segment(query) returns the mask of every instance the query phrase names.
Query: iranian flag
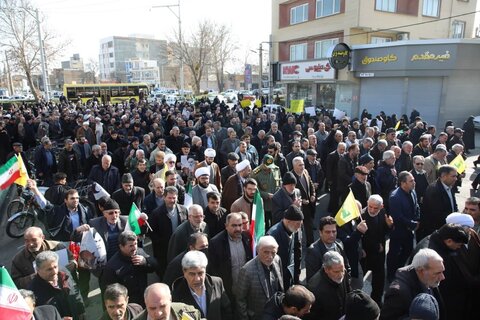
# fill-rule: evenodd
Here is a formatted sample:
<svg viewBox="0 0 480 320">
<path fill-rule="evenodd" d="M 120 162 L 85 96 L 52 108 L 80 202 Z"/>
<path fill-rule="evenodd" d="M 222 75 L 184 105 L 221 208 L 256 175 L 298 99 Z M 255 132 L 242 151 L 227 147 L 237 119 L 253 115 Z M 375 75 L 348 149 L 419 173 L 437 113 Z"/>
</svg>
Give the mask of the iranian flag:
<svg viewBox="0 0 480 320">
<path fill-rule="evenodd" d="M 145 224 L 147 219 L 146 214 L 142 213 L 137 207 L 135 203 L 132 203 L 132 204 L 128 218 L 128 222 L 125 228 L 125 230 L 133 231 L 136 235 L 140 235 L 141 233 L 141 229 L 139 228 Z"/>
<path fill-rule="evenodd" d="M 190 181 L 187 185 L 185 193 L 184 205 L 187 209 L 193 204 L 192 191 L 192 186 Z"/>
<path fill-rule="evenodd" d="M 15 156 L 11 158 L 0 168 L 0 189 L 3 190 L 9 187 L 13 183 L 15 183 L 25 187 L 27 183 L 28 175 L 27 171 L 21 156 Z"/>
<path fill-rule="evenodd" d="M 32 313 L 26 302 L 22 296 L 19 292 L 5 267 L 1 266 L 0 269 L 0 313 L 2 319 L 17 320 L 24 320 L 31 319 Z"/>
<path fill-rule="evenodd" d="M 265 226 L 264 213 L 263 202 L 258 188 L 254 195 L 253 205 L 252 210 L 252 214 L 250 227 L 250 231 L 253 257 L 257 256 L 256 255 L 256 246 L 260 237 L 265 236 Z"/>
</svg>

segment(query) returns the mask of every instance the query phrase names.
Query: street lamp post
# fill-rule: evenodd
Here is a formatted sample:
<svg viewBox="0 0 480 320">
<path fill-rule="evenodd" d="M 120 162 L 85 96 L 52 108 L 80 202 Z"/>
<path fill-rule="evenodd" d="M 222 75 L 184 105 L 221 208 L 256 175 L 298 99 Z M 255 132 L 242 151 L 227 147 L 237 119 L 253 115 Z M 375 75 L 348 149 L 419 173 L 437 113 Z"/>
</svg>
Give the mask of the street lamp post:
<svg viewBox="0 0 480 320">
<path fill-rule="evenodd" d="M 50 100 L 49 84 L 46 66 L 46 59 L 45 55 L 43 42 L 41 34 L 41 29 L 38 9 L 35 9 L 35 18 L 37 25 L 38 34 L 39 40 L 40 51 L 42 70 L 42 75 L 44 82 L 45 95 L 46 101 Z M 27 10 L 27 12 L 31 13 Z"/>
<path fill-rule="evenodd" d="M 182 38 L 181 17 L 181 7 L 180 0 L 178 0 L 178 4 L 174 5 L 166 5 L 152 6 L 153 9 L 158 8 L 168 8 L 172 13 L 178 20 L 179 30 L 179 44 L 178 44 L 181 48 L 182 44 Z M 184 94 L 184 68 L 183 57 L 181 51 L 180 52 L 180 77 L 181 95 L 183 98 Z M 178 16 L 171 8 L 173 7 L 177 7 L 178 9 Z"/>
</svg>

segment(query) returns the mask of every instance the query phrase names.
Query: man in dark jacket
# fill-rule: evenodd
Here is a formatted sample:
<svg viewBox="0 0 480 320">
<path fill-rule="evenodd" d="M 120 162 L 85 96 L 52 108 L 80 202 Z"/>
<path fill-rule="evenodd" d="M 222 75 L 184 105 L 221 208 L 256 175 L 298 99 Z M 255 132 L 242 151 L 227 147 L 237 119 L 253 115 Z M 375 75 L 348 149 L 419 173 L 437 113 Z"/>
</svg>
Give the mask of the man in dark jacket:
<svg viewBox="0 0 480 320">
<path fill-rule="evenodd" d="M 52 143 L 48 137 L 43 137 L 41 141 L 42 145 L 35 150 L 34 165 L 35 165 L 37 178 L 43 180 L 43 185 L 47 186 L 51 186 L 53 183 L 52 175 L 57 171 L 57 162 L 54 154 L 51 149 L 52 147 Z"/>
<path fill-rule="evenodd" d="M 330 190 L 330 198 L 328 207 L 328 211 L 334 215 L 335 215 L 339 208 L 340 196 L 337 191 L 337 183 L 336 174 L 338 171 L 338 164 L 340 159 L 345 152 L 346 148 L 346 143 L 340 142 L 336 150 L 328 154 L 326 158 L 326 190 Z"/>
<path fill-rule="evenodd" d="M 394 152 L 390 150 L 388 150 L 383 153 L 383 159 L 380 163 L 376 171 L 376 181 L 379 188 L 379 193 L 382 197 L 386 206 L 387 210 L 389 209 L 388 205 L 388 200 L 391 192 L 396 188 L 397 184 L 397 173 L 394 166 L 396 160 Z"/>
<path fill-rule="evenodd" d="M 301 270 L 302 246 L 302 235 L 301 228 L 304 217 L 300 208 L 292 204 L 286 211 L 283 219 L 268 230 L 267 235 L 273 236 L 279 245 L 278 254 L 282 260 L 283 272 L 284 288 L 288 288 L 294 284 L 298 284 Z"/>
<path fill-rule="evenodd" d="M 305 260 L 306 276 L 307 281 L 321 269 L 322 265 L 322 256 L 328 251 L 335 251 L 339 253 L 344 257 L 345 265 L 348 274 L 350 274 L 350 266 L 348 263 L 347 257 L 342 242 L 337 239 L 337 227 L 335 219 L 332 217 L 328 216 L 320 218 L 319 227 L 319 234 L 320 236 L 318 240 L 308 247 Z"/>
<path fill-rule="evenodd" d="M 119 319 L 124 320 L 132 320 L 136 316 L 140 314 L 143 310 L 142 306 L 138 304 L 134 303 L 129 303 L 128 289 L 124 286 L 117 283 L 115 283 L 108 286 L 105 290 L 103 297 L 105 307 L 105 311 L 100 319 L 101 320 L 115 320 Z"/>
<path fill-rule="evenodd" d="M 121 187 L 119 170 L 116 167 L 112 165 L 112 157 L 108 155 L 103 155 L 101 165 L 97 165 L 93 166 L 89 175 L 88 178 L 89 181 L 96 182 L 102 186 L 110 195 Z"/>
<path fill-rule="evenodd" d="M 362 218 L 366 223 L 368 228 L 362 238 L 362 248 L 365 252 L 366 256 L 361 263 L 365 274 L 367 270 L 372 270 L 372 289 L 371 298 L 379 305 L 381 305 L 385 279 L 385 266 L 386 238 L 390 231 L 393 225 L 393 219 L 384 212 L 383 205 L 383 199 L 378 195 L 372 195 L 368 200 L 367 206 L 362 213 Z"/>
<path fill-rule="evenodd" d="M 48 188 L 45 193 L 45 198 L 53 204 L 56 205 L 61 205 L 64 201 L 66 192 L 71 188 L 67 184 L 67 175 L 62 172 L 58 172 L 53 175 L 54 185 Z"/>
<path fill-rule="evenodd" d="M 349 185 L 356 200 L 360 202 L 364 209 L 367 205 L 367 201 L 372 193 L 372 189 L 370 184 L 367 179 L 369 172 L 367 168 L 363 166 L 357 166 L 354 171 L 354 177 L 353 182 Z"/>
<path fill-rule="evenodd" d="M 447 319 L 443 304 L 443 300 L 438 288 L 441 282 L 445 278 L 443 273 L 445 269 L 443 263 L 442 257 L 435 251 L 431 249 L 422 249 L 413 258 L 412 264 L 398 269 L 396 273 L 394 281 L 390 285 L 385 294 L 384 302 L 380 316 L 380 320 L 393 320 L 402 319 L 408 317 L 410 305 L 413 299 L 420 293 L 427 293 L 433 295 L 439 303 L 440 309 L 440 319 Z"/>
<path fill-rule="evenodd" d="M 312 305 L 315 301 L 315 297 L 312 292 L 301 285 L 293 285 L 284 293 L 278 292 L 268 300 L 265 306 L 262 320 L 277 320 L 284 315 L 289 315 L 297 317 L 302 317 L 309 313 Z"/>
<path fill-rule="evenodd" d="M 252 253 L 249 235 L 242 232 L 242 216 L 238 213 L 230 213 L 226 219 L 225 229 L 218 234 L 210 241 L 209 248 L 209 258 L 210 262 L 209 269 L 211 274 L 222 278 L 226 292 L 231 301 L 235 301 L 233 291 L 234 284 L 237 283 L 238 275 L 241 267 L 248 261 L 252 259 Z M 232 246 L 239 250 L 231 250 Z"/>
<path fill-rule="evenodd" d="M 172 234 L 182 222 L 187 219 L 187 210 L 184 206 L 177 204 L 178 190 L 174 187 L 170 186 L 165 188 L 164 195 L 164 204 L 161 206 L 153 210 L 149 218 L 149 222 L 152 230 L 146 235 L 151 238 L 153 250 L 153 254 L 158 261 L 159 267 L 156 274 L 161 278 L 163 278 L 163 274 L 167 265 L 167 253 L 169 241 Z"/>
<path fill-rule="evenodd" d="M 82 166 L 80 156 L 73 148 L 73 140 L 69 139 L 64 140 L 65 146 L 63 150 L 59 153 L 58 160 L 58 164 L 57 164 L 59 172 L 64 172 L 67 176 L 67 182 L 71 183 L 77 180 L 82 172 Z"/>
<path fill-rule="evenodd" d="M 54 252 L 50 251 L 44 251 L 36 255 L 35 262 L 37 273 L 30 285 L 29 289 L 34 292 L 36 299 L 36 304 L 39 306 L 47 304 L 55 306 L 62 317 L 73 317 L 74 320 L 81 320 L 85 319 L 85 309 L 82 298 L 73 281 L 67 274 L 62 271 L 58 271 L 59 256 Z"/>
<path fill-rule="evenodd" d="M 107 263 L 99 280 L 100 287 L 104 292 L 108 285 L 115 283 L 119 283 L 123 285 L 127 288 L 130 295 L 130 301 L 145 306 L 143 294 L 147 286 L 147 279 L 148 273 L 156 270 L 157 266 L 157 262 L 155 258 L 151 257 L 140 248 L 137 247 L 137 235 L 131 231 L 125 231 L 120 234 L 118 241 L 119 245 L 119 250 Z"/>
<path fill-rule="evenodd" d="M 348 274 L 346 274 L 344 260 L 340 253 L 333 251 L 327 251 L 322 258 L 323 264 L 322 269 L 308 281 L 308 288 L 312 291 L 316 298 L 312 306 L 311 312 L 304 318 L 308 320 L 338 320 L 345 312 L 345 305 L 347 294 L 351 291 Z"/>
<path fill-rule="evenodd" d="M 125 173 L 122 177 L 122 183 L 121 188 L 117 190 L 113 193 L 111 197 L 119 204 L 120 208 L 121 214 L 128 216 L 130 212 L 133 203 L 135 203 L 138 209 L 141 210 L 145 196 L 145 190 L 140 187 L 134 186 L 133 176 L 129 173 Z"/>
<path fill-rule="evenodd" d="M 183 277 L 176 280 L 172 286 L 172 297 L 173 301 L 181 301 L 191 305 L 201 312 L 201 316 L 210 320 L 233 320 L 233 315 L 230 300 L 227 295 L 224 288 L 222 279 L 218 277 L 207 275 L 206 270 L 208 262 L 206 255 L 202 252 L 198 251 L 190 251 L 184 255 L 182 261 Z M 198 303 L 198 301 L 204 301 L 204 303 Z"/>
<path fill-rule="evenodd" d="M 337 191 L 342 203 L 347 196 L 349 192 L 349 187 L 352 182 L 352 177 L 353 179 L 355 169 L 358 164 L 358 156 L 360 151 L 358 145 L 359 144 L 354 143 L 348 147 L 347 153 L 342 156 L 339 160 L 336 174 L 337 184 Z"/>
</svg>

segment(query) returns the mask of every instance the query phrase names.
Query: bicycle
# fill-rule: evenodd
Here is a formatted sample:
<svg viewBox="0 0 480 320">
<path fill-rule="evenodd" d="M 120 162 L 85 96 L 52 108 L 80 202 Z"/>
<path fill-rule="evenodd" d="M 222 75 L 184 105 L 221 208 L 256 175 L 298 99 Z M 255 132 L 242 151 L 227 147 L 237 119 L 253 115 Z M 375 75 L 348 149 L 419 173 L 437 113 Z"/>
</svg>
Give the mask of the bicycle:
<svg viewBox="0 0 480 320">
<path fill-rule="evenodd" d="M 13 210 L 17 205 L 20 210 L 10 216 L 7 221 L 6 230 L 8 236 L 12 238 L 19 238 L 23 236 L 25 232 L 25 230 L 33 226 L 38 224 L 39 220 L 45 227 L 47 222 L 43 221 L 44 216 L 43 211 L 38 206 L 35 200 L 35 197 L 32 191 L 26 188 L 22 192 L 19 199 L 14 200 L 9 206 L 7 210 Z M 10 214 L 11 214 L 11 211 L 6 211 Z M 39 209 L 41 211 L 39 214 Z"/>
</svg>

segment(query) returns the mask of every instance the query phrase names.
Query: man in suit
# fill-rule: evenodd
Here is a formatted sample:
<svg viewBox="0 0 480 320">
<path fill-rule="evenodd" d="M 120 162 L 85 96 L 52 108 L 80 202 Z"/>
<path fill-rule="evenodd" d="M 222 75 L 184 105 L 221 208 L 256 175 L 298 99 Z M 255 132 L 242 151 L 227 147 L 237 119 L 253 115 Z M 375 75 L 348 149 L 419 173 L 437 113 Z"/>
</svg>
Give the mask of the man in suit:
<svg viewBox="0 0 480 320">
<path fill-rule="evenodd" d="M 187 210 L 184 206 L 177 203 L 178 192 L 175 187 L 169 186 L 165 188 L 164 195 L 165 201 L 163 205 L 152 211 L 149 221 L 151 229 L 147 236 L 149 236 L 152 242 L 153 252 L 154 257 L 158 260 L 158 266 L 157 275 L 161 278 L 163 278 L 163 274 L 167 265 L 167 253 L 170 237 L 180 224 L 187 219 Z"/>
<path fill-rule="evenodd" d="M 438 177 L 437 169 L 441 166 L 446 164 L 447 149 L 443 144 L 439 144 L 431 155 L 425 157 L 424 165 L 424 169 L 426 172 L 426 176 L 429 183 L 430 184 L 436 181 Z"/>
<path fill-rule="evenodd" d="M 35 151 L 34 162 L 36 170 L 37 178 L 43 180 L 43 186 L 52 186 L 53 182 L 52 178 L 53 174 L 57 172 L 57 163 L 56 158 L 52 150 L 52 144 L 50 139 L 46 136 L 41 139 L 41 146 Z"/>
<path fill-rule="evenodd" d="M 314 241 L 313 234 L 313 221 L 315 213 L 316 198 L 315 189 L 313 182 L 310 177 L 305 167 L 304 160 L 302 157 L 296 157 L 292 160 L 293 168 L 292 173 L 294 174 L 297 180 L 296 188 L 300 190 L 302 201 L 302 210 L 304 214 L 304 221 L 303 219 L 305 233 L 306 237 L 306 245 L 308 246 Z"/>
<path fill-rule="evenodd" d="M 415 190 L 415 181 L 411 173 L 403 171 L 398 176 L 399 187 L 394 190 L 389 197 L 390 209 L 390 215 L 392 216 L 395 226 L 390 235 L 389 251 L 387 255 L 387 280 L 392 281 L 396 271 L 400 267 L 404 266 L 413 249 L 414 237 L 414 232 L 418 229 L 420 216 L 419 207 Z"/>
<path fill-rule="evenodd" d="M 236 300 L 233 291 L 234 284 L 238 283 L 238 277 L 240 270 L 248 261 L 252 259 L 251 241 L 247 233 L 242 232 L 242 216 L 238 213 L 230 213 L 227 217 L 224 230 L 211 239 L 208 250 L 210 263 L 209 267 L 210 273 L 223 279 L 226 292 L 232 302 Z"/>
<path fill-rule="evenodd" d="M 107 262 L 118 250 L 118 238 L 120 234 L 124 231 L 126 226 L 128 222 L 128 216 L 120 216 L 120 208 L 118 204 L 115 200 L 110 198 L 103 205 L 102 217 L 94 218 L 89 221 L 89 225 L 97 231 L 102 238 L 106 248 L 107 252 Z"/>
<path fill-rule="evenodd" d="M 283 176 L 282 183 L 282 187 L 273 195 L 272 200 L 272 224 L 275 224 L 279 222 L 283 219 L 285 211 L 290 207 L 290 205 L 294 204 L 298 207 L 301 207 L 302 202 L 300 190 L 296 188 L 297 180 L 295 176 L 292 172 L 288 172 Z"/>
<path fill-rule="evenodd" d="M 278 255 L 280 256 L 283 264 L 283 268 L 284 288 L 288 288 L 294 284 L 299 284 L 299 280 L 301 268 L 302 248 L 302 235 L 301 228 L 304 216 L 300 208 L 292 204 L 287 210 L 283 219 L 268 230 L 267 234 L 273 236 L 279 245 Z"/>
<path fill-rule="evenodd" d="M 372 290 L 371 297 L 379 305 L 381 305 L 385 279 L 385 265 L 386 239 L 393 225 L 393 219 L 384 212 L 383 205 L 383 198 L 377 194 L 376 194 L 369 197 L 367 205 L 362 212 L 362 218 L 366 223 L 367 229 L 362 238 L 362 248 L 365 252 L 366 255 L 361 263 L 364 268 L 364 275 L 368 269 L 372 271 Z"/>
<path fill-rule="evenodd" d="M 185 249 L 187 246 L 188 241 L 188 237 L 193 233 L 200 232 L 208 234 L 208 227 L 204 220 L 204 216 L 202 207 L 197 204 L 192 204 L 188 209 L 187 221 L 185 221 L 175 230 L 170 238 L 168 247 L 167 256 L 167 263 L 169 262 Z"/>
<path fill-rule="evenodd" d="M 281 258 L 277 255 L 278 249 L 278 245 L 275 239 L 271 236 L 264 236 L 259 239 L 257 246 L 257 256 L 245 264 L 240 270 L 237 286 L 235 287 L 234 292 L 237 304 L 236 313 L 240 319 L 244 319 L 261 320 L 265 304 L 277 292 L 284 292 L 283 282 L 282 263 Z"/>
<path fill-rule="evenodd" d="M 197 184 L 192 189 L 192 202 L 199 205 L 202 209 L 206 207 L 208 203 L 207 194 L 210 192 L 219 192 L 215 184 L 210 183 L 210 176 L 211 172 L 208 167 L 200 167 L 195 172 L 195 176 L 197 180 Z"/>
<path fill-rule="evenodd" d="M 181 301 L 191 305 L 201 312 L 201 317 L 211 320 L 233 320 L 233 315 L 230 300 L 227 295 L 224 288 L 222 279 L 218 277 L 208 275 L 206 271 L 208 260 L 205 254 L 199 251 L 190 251 L 185 254 L 182 260 L 183 277 L 176 280 L 172 286 L 172 297 L 174 301 Z"/>
<path fill-rule="evenodd" d="M 143 210 L 149 217 L 153 210 L 162 205 L 163 205 L 164 201 L 163 195 L 165 186 L 165 181 L 160 178 L 156 178 L 152 180 L 153 190 L 149 195 L 145 197 L 144 202 Z"/>
<path fill-rule="evenodd" d="M 216 156 L 216 151 L 212 148 L 208 148 L 204 150 L 205 160 L 195 165 L 194 174 L 198 168 L 206 167 L 209 171 L 209 183 L 214 184 L 217 188 L 220 193 L 222 189 L 222 178 L 220 169 L 217 163 L 213 162 Z"/>
<path fill-rule="evenodd" d="M 326 180 L 327 184 L 326 189 L 330 190 L 330 198 L 328 207 L 328 211 L 334 215 L 335 215 L 339 208 L 340 196 L 337 191 L 337 183 L 336 174 L 338 170 L 338 163 L 341 157 L 345 152 L 346 148 L 346 144 L 342 142 L 339 142 L 336 150 L 328 154 L 326 158 Z"/>
<path fill-rule="evenodd" d="M 322 268 L 322 256 L 328 251 L 335 251 L 341 254 L 344 258 L 345 264 L 348 274 L 350 274 L 350 267 L 344 248 L 343 243 L 337 239 L 337 227 L 335 219 L 329 216 L 321 217 L 319 224 L 319 239 L 308 247 L 305 260 L 306 276 L 307 281 L 317 273 Z"/>
<path fill-rule="evenodd" d="M 236 165 L 237 174 L 234 175 L 228 178 L 224 186 L 222 193 L 222 206 L 230 213 L 231 206 L 237 199 L 243 195 L 243 184 L 250 174 L 251 170 L 250 162 L 248 160 L 244 160 Z"/>
<path fill-rule="evenodd" d="M 155 283 L 147 287 L 144 294 L 144 298 L 146 309 L 136 317 L 133 320 L 181 320 L 188 317 L 195 320 L 200 320 L 201 318 L 200 312 L 192 306 L 182 303 L 178 303 L 172 302 L 172 298 L 169 287 L 165 284 L 161 283 Z"/>
<path fill-rule="evenodd" d="M 427 187 L 423 201 L 423 205 L 420 223 L 420 230 L 417 236 L 417 241 L 419 241 L 423 238 L 439 228 L 445 224 L 445 219 L 450 213 L 458 211 L 455 194 L 452 189 L 454 187 L 457 180 L 457 171 L 454 166 L 444 165 L 438 169 L 438 179 Z"/>
<path fill-rule="evenodd" d="M 204 133 L 201 137 L 203 147 L 204 145 L 207 149 L 209 148 L 214 149 L 216 150 L 218 146 L 217 140 L 212 128 L 211 127 L 207 127 L 205 130 L 205 135 Z"/>
<path fill-rule="evenodd" d="M 228 138 L 227 139 L 219 140 L 217 141 L 222 141 L 221 145 L 220 152 L 223 158 L 223 159 L 227 159 L 227 155 L 231 152 L 235 152 L 236 148 L 240 145 L 240 141 L 237 137 L 237 133 L 233 129 L 229 128 Z"/>
<path fill-rule="evenodd" d="M 163 279 L 163 283 L 171 286 L 175 280 L 183 276 L 181 261 L 186 253 L 193 250 L 201 251 L 208 256 L 209 244 L 208 235 L 204 233 L 200 232 L 196 232 L 189 235 L 186 249 L 175 257 L 168 265 L 165 272 Z"/>
<path fill-rule="evenodd" d="M 143 203 L 145 196 L 145 190 L 140 187 L 134 186 L 133 176 L 129 173 L 125 173 L 122 177 L 122 184 L 121 188 L 115 191 L 112 195 L 112 199 L 116 200 L 120 207 L 121 214 L 128 216 L 133 202 L 134 202 L 139 210 L 143 207 Z"/>
</svg>

